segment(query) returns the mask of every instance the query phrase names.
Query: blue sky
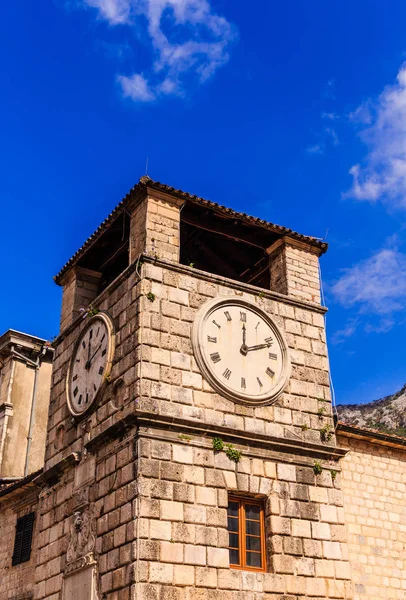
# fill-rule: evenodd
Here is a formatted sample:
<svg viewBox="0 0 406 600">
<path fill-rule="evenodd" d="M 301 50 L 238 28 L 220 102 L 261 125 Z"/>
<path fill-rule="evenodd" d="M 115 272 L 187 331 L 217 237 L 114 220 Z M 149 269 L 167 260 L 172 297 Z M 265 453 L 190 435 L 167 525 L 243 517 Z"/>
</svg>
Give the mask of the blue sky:
<svg viewBox="0 0 406 600">
<path fill-rule="evenodd" d="M 328 239 L 331 248 L 321 261 L 328 315 L 327 324 L 331 364 L 337 402 L 363 402 L 397 391 L 406 380 L 405 353 L 406 248 L 405 243 L 406 179 L 406 38 L 406 5 L 402 0 L 380 1 L 362 0 L 337 2 L 298 0 L 290 2 L 222 0 L 61 0 L 42 2 L 24 0 L 4 3 L 0 25 L 1 203 L 1 253 L 2 259 L 0 332 L 12 327 L 50 339 L 58 333 L 61 292 L 51 278 L 144 173 L 147 156 L 151 178 L 310 235 Z"/>
</svg>

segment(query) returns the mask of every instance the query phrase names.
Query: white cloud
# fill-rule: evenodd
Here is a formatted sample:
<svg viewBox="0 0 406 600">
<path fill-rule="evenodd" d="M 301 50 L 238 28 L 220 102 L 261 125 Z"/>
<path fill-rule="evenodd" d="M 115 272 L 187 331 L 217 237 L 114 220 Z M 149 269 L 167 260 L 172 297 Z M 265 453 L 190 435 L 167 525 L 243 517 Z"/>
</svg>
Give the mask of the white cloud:
<svg viewBox="0 0 406 600">
<path fill-rule="evenodd" d="M 360 200 L 364 200 L 372 202 L 382 201 L 391 208 L 406 208 L 406 63 L 398 72 L 396 83 L 385 88 L 374 104 L 370 101 L 363 104 L 350 115 L 351 120 L 363 123 L 366 127 L 360 131 L 361 138 L 368 147 L 368 152 L 362 165 L 356 164 L 349 170 L 353 178 L 352 188 L 345 195 Z"/>
<path fill-rule="evenodd" d="M 364 102 L 353 111 L 348 114 L 348 119 L 354 123 L 358 123 L 368 125 L 372 123 L 373 117 L 373 104 L 370 98 Z"/>
<path fill-rule="evenodd" d="M 324 148 L 322 144 L 314 144 L 316 145 L 309 146 L 306 148 L 306 152 L 310 154 L 323 154 L 324 152 Z"/>
<path fill-rule="evenodd" d="M 401 252 L 397 248 L 389 249 L 384 248 L 369 258 L 360 262 L 349 269 L 345 269 L 340 279 L 333 284 L 331 290 L 336 300 L 345 307 L 357 307 L 360 313 L 368 313 L 368 315 L 377 315 L 383 318 L 379 326 L 382 330 L 394 323 L 392 315 L 399 311 L 404 311 L 406 299 L 406 254 Z"/>
<path fill-rule="evenodd" d="M 321 117 L 322 119 L 333 120 L 339 120 L 340 118 L 341 117 L 337 114 L 332 112 L 323 112 L 321 113 Z"/>
<path fill-rule="evenodd" d="M 358 320 L 354 318 L 350 318 L 347 322 L 343 328 L 334 332 L 331 339 L 333 344 L 337 345 L 342 343 L 355 334 L 357 330 Z"/>
<path fill-rule="evenodd" d="M 149 88 L 147 80 L 143 76 L 139 74 L 134 74 L 129 77 L 119 75 L 117 79 L 121 86 L 124 97 L 128 97 L 135 101 L 146 102 L 151 101 L 155 99 L 155 95 Z"/>
<path fill-rule="evenodd" d="M 320 155 L 324 154 L 329 147 L 334 146 L 338 146 L 339 142 L 338 136 L 334 128 L 329 127 L 325 127 L 318 135 L 319 142 L 306 148 L 306 152 L 311 155 Z"/>
<path fill-rule="evenodd" d="M 154 57 L 148 77 L 135 72 L 130 75 L 119 74 L 118 80 L 122 86 L 123 94 L 135 100 L 144 102 L 152 100 L 161 95 L 182 95 L 186 86 L 190 80 L 201 83 L 210 78 L 218 68 L 226 64 L 229 59 L 228 47 L 236 36 L 235 28 L 224 18 L 213 12 L 209 0 L 82 0 L 83 5 L 97 10 L 99 18 L 106 21 L 112 26 L 125 25 L 143 33 L 149 37 Z"/>
<path fill-rule="evenodd" d="M 100 17 L 106 20 L 113 25 L 127 23 L 130 15 L 130 0 L 84 0 L 86 4 L 90 7 L 98 9 L 100 14 Z"/>
<path fill-rule="evenodd" d="M 333 146 L 337 146 L 339 143 L 338 135 L 337 135 L 336 131 L 332 128 L 325 128 L 324 131 L 326 136 L 330 139 Z"/>
</svg>

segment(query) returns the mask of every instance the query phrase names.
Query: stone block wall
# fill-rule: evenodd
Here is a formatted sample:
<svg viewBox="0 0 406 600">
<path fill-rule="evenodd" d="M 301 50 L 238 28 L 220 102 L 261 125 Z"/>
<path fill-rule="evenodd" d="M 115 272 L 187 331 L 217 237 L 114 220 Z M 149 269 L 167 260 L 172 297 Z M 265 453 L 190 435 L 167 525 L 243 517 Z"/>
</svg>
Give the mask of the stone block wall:
<svg viewBox="0 0 406 600">
<path fill-rule="evenodd" d="M 102 598 L 118 600 L 129 600 L 133 578 L 134 543 L 137 530 L 137 523 L 134 500 L 137 494 L 133 433 L 121 440 L 107 443 L 89 459 L 94 468 L 85 465 L 89 460 L 85 458 L 74 468 L 68 468 L 61 476 L 59 482 L 44 489 L 41 495 L 39 510 L 40 515 L 37 562 L 35 576 L 35 599 L 60 600 L 63 587 L 69 551 L 81 553 L 75 545 L 74 519 L 75 511 L 80 510 L 85 524 L 83 536 L 84 549 L 93 552 L 97 557 L 97 587 Z M 89 538 L 95 536 L 94 546 Z"/>
<path fill-rule="evenodd" d="M 277 294 L 262 292 L 260 296 L 253 286 L 239 284 L 180 265 L 171 265 L 155 260 L 141 265 L 142 280 L 131 267 L 103 292 L 97 300 L 98 307 L 109 312 L 116 323 L 116 351 L 108 391 L 88 420 L 92 436 L 98 435 L 105 428 L 129 414 L 139 412 L 182 418 L 209 426 L 222 426 L 250 434 L 284 438 L 325 446 L 334 446 L 334 436 L 326 443 L 319 430 L 332 426 L 331 406 L 323 311 L 316 306 L 287 300 Z M 190 336 L 193 321 L 199 308 L 210 298 L 229 295 L 243 297 L 259 306 L 269 314 L 283 331 L 288 344 L 292 365 L 291 377 L 286 390 L 274 405 L 256 408 L 244 406 L 222 398 L 202 377 L 193 355 Z M 46 469 L 71 453 L 82 450 L 83 431 L 72 423 L 66 403 L 66 372 L 75 341 L 86 321 L 80 320 L 61 339 L 55 353 L 46 456 Z M 123 404 L 118 412 L 114 399 L 117 381 L 123 382 L 124 393 Z M 58 432 L 62 429 L 64 442 L 57 442 Z M 149 291 L 156 297 L 153 302 L 146 297 Z"/>
<path fill-rule="evenodd" d="M 45 457 L 45 471 L 75 452 L 82 452 L 84 443 L 89 437 L 86 429 L 90 430 L 93 437 L 134 411 L 135 403 L 136 360 L 135 339 L 138 318 L 137 314 L 138 308 L 137 284 L 139 277 L 133 265 L 110 285 L 97 299 L 97 307 L 107 311 L 115 322 L 116 338 L 116 346 L 114 362 L 111 374 L 112 381 L 93 413 L 85 420 L 86 426 L 82 427 L 73 421 L 68 409 L 66 399 L 66 379 L 69 363 L 77 337 L 86 325 L 86 319 L 80 318 L 60 336 L 55 351 L 53 367 L 51 396 L 48 420 L 48 432 Z"/>
<path fill-rule="evenodd" d="M 290 238 L 285 237 L 275 242 L 267 251 L 270 261 L 271 289 L 278 292 L 299 300 L 320 304 L 321 300 L 320 287 L 320 279 L 318 258 L 319 252 L 307 244 L 300 242 Z"/>
<path fill-rule="evenodd" d="M 112 316 L 116 330 L 116 350 L 109 384 L 93 413 L 75 424 L 66 407 L 66 375 L 73 346 L 86 321 L 80 318 L 59 338 L 55 354 L 43 491 L 40 504 L 39 558 L 36 571 L 36 600 L 57 600 L 63 581 L 77 508 L 81 509 L 94 526 L 99 589 L 105 600 L 127 600 L 134 598 L 198 598 L 254 590 L 274 600 L 292 596 L 306 598 L 351 598 L 339 481 L 330 479 L 338 456 L 334 436 L 324 440 L 319 430 L 332 424 L 323 310 L 270 292 L 260 292 L 253 287 L 177 265 L 144 257 L 144 264 L 133 264 L 93 302 Z M 203 379 L 193 356 L 190 334 L 196 312 L 208 299 L 225 295 L 236 295 L 259 305 L 276 320 L 288 343 L 293 371 L 287 389 L 274 405 L 255 408 L 225 400 Z M 267 519 L 267 573 L 251 573 L 229 569 L 227 543 L 226 510 L 228 493 L 244 493 L 265 500 Z M 222 454 L 214 455 L 210 441 L 215 434 L 238 445 L 244 456 L 237 466 Z M 316 458 L 323 465 L 323 472 L 316 477 L 313 470 Z M 184 433 L 192 439 L 182 442 Z"/>
<path fill-rule="evenodd" d="M 405 552 L 406 516 L 405 450 L 348 437 L 340 434 L 339 439 L 340 446 L 347 449 L 348 453 L 342 461 L 342 485 L 344 497 L 344 505 L 348 534 L 348 547 L 354 585 L 354 600 L 364 600 L 399 599 L 405 597 L 406 583 L 406 559 Z"/>
<path fill-rule="evenodd" d="M 179 262 L 180 242 L 180 208 L 183 202 L 176 198 L 156 190 L 148 189 L 146 197 L 139 200 L 131 216 L 130 239 L 130 263 L 134 262 L 143 251 L 152 256 L 171 261 Z"/>
<path fill-rule="evenodd" d="M 38 533 L 38 503 L 37 492 L 29 489 L 21 493 L 0 498 L 0 600 L 11 600 L 15 598 L 28 599 L 33 597 L 35 563 L 37 555 Z M 17 518 L 34 511 L 36 515 L 30 560 L 12 567 L 12 558 L 14 546 Z"/>
<path fill-rule="evenodd" d="M 137 331 L 137 345 L 140 355 L 140 361 L 137 367 L 140 376 L 137 384 L 138 410 L 185 419 L 208 426 L 225 426 L 240 432 L 292 439 L 326 446 L 319 431 L 326 427 L 333 431 L 332 424 L 328 366 L 324 326 L 323 309 L 262 290 L 260 295 L 254 286 L 234 283 L 224 278 L 200 272 L 188 267 L 162 264 L 143 264 L 143 278 L 138 287 L 140 327 Z M 286 390 L 274 405 L 255 408 L 241 405 L 223 398 L 204 380 L 194 359 L 191 342 L 191 329 L 198 309 L 210 299 L 223 296 L 241 297 L 259 306 L 273 318 L 284 334 L 288 345 L 292 364 L 291 376 Z M 152 303 L 146 297 L 150 291 L 156 297 Z M 334 435 L 327 445 L 334 445 Z"/>
<path fill-rule="evenodd" d="M 316 476 L 310 462 L 303 457 L 282 456 L 276 451 L 241 446 L 243 457 L 237 465 L 221 453 L 214 452 L 209 439 L 156 429 L 152 426 L 147 429 L 141 429 L 137 465 L 139 497 L 139 518 L 136 563 L 136 598 L 214 599 L 251 598 L 254 592 L 256 598 L 279 600 L 290 598 L 352 598 L 342 500 L 338 476 L 332 481 L 330 469 Z M 267 569 L 263 573 L 232 569 L 229 565 L 227 521 L 228 493 L 246 495 L 264 500 L 266 515 Z"/>
<path fill-rule="evenodd" d="M 61 282 L 63 286 L 62 306 L 60 324 L 60 331 L 62 332 L 73 323 L 80 313 L 80 308 L 86 308 L 95 298 L 99 292 L 101 273 L 79 267 L 73 267 L 66 275 Z"/>
<path fill-rule="evenodd" d="M 11 388 L 12 379 L 14 374 L 15 362 L 11 357 L 7 357 L 0 365 L 0 475 L 4 476 L 2 469 L 4 451 L 6 444 L 7 432 L 10 418 L 12 415 Z"/>
</svg>

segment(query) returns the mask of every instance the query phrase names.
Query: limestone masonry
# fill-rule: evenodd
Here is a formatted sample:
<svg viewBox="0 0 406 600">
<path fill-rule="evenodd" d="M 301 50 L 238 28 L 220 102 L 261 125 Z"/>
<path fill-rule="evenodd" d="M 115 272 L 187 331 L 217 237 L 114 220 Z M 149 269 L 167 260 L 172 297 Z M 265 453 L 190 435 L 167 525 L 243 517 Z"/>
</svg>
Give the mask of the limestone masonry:
<svg viewBox="0 0 406 600">
<path fill-rule="evenodd" d="M 0 480 L 0 600 L 31 598 L 38 600 L 265 600 L 405 598 L 404 559 L 404 449 L 397 438 L 383 440 L 350 427 L 334 430 L 324 323 L 325 308 L 320 305 L 319 257 L 327 248 L 321 242 L 143 178 L 55 278 L 63 288 L 60 334 L 55 342 L 48 418 L 42 421 L 47 430 L 43 468 L 39 473 L 15 471 L 16 481 Z M 238 299 L 271 318 L 287 345 L 291 372 L 282 394 L 273 402 L 263 406 L 232 400 L 214 389 L 203 375 L 191 343 L 197 312 L 215 298 Z M 98 352 L 97 310 L 111 318 L 114 329 L 112 369 L 100 367 L 101 388 L 84 388 L 83 414 L 74 418 L 68 409 L 66 381 L 69 365 L 75 366 L 78 344 L 89 344 L 85 369 L 91 373 L 93 356 Z M 240 353 L 265 352 L 271 362 L 279 359 L 275 339 L 247 347 L 244 339 Z M 16 542 L 16 525 L 28 532 L 20 534 L 32 548 L 28 555 Z M 0 438 L 12 443 L 12 429 L 0 421 Z M 0 477 L 10 476 L 1 463 Z M 269 366 L 263 377 L 276 375 Z M 241 378 L 242 395 L 247 383 Z"/>
</svg>

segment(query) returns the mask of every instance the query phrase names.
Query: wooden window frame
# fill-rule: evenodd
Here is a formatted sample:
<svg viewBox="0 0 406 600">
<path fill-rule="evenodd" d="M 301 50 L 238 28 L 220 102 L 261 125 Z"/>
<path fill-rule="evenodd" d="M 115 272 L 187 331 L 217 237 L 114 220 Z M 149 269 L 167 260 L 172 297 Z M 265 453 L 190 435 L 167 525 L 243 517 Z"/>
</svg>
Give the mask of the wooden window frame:
<svg viewBox="0 0 406 600">
<path fill-rule="evenodd" d="M 239 526 L 238 530 L 239 540 L 239 552 L 240 564 L 232 564 L 230 561 L 230 568 L 238 570 L 261 572 L 266 572 L 266 555 L 265 532 L 265 510 L 264 501 L 248 497 L 229 496 L 228 501 L 238 503 L 238 518 Z M 255 567 L 246 564 L 246 526 L 245 507 L 247 504 L 259 506 L 260 510 L 260 543 L 261 567 Z"/>
</svg>

